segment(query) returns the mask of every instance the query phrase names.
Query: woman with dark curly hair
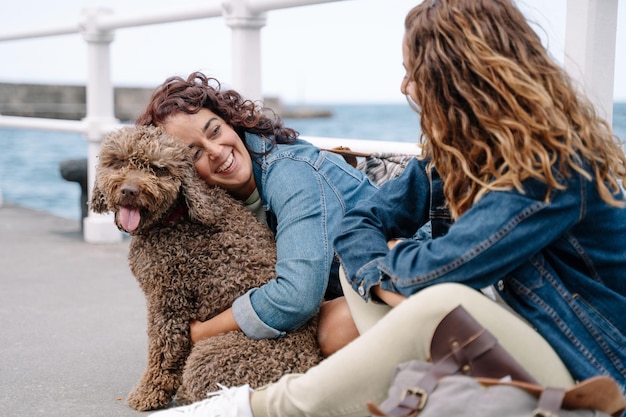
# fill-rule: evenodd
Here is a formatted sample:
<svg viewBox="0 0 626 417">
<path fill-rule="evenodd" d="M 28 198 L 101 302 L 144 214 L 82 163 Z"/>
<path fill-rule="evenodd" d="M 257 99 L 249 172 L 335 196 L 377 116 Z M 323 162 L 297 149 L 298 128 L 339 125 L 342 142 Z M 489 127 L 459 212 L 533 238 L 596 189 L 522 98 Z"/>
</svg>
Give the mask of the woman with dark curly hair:
<svg viewBox="0 0 626 417">
<path fill-rule="evenodd" d="M 543 386 L 569 387 L 576 381 L 599 375 L 611 376 L 626 392 L 626 196 L 626 158 L 622 144 L 584 96 L 573 85 L 565 71 L 551 60 L 541 42 L 512 0 L 425 0 L 407 13 L 402 50 L 406 74 L 400 88 L 421 118 L 423 156 L 410 162 L 401 176 L 382 185 L 374 196 L 362 200 L 346 214 L 334 243 L 346 276 L 362 309 L 383 302 L 393 307 L 355 340 L 302 375 L 285 375 L 277 382 L 251 392 L 248 386 L 231 388 L 187 408 L 161 412 L 155 415 L 232 416 L 369 416 L 366 401 L 383 402 L 398 364 L 411 360 L 429 361 L 432 336 L 443 317 L 460 304 Z M 426 221 L 431 221 L 432 237 L 424 241 L 409 239 Z M 480 291 L 491 286 L 504 301 L 492 299 Z M 357 326 L 360 317 L 351 307 Z M 464 405 L 478 413 L 471 402 Z"/>
<path fill-rule="evenodd" d="M 371 196 L 376 189 L 362 172 L 355 169 L 338 156 L 318 148 L 297 138 L 298 133 L 284 126 L 278 116 L 271 117 L 253 102 L 245 99 L 236 91 L 222 88 L 218 81 L 197 71 L 186 78 L 171 77 L 155 90 L 144 113 L 137 119 L 136 124 L 159 126 L 188 145 L 199 174 L 208 184 L 220 186 L 241 201 L 275 232 L 277 247 L 276 278 L 263 286 L 252 290 L 235 301 L 232 307 L 210 320 L 191 324 L 192 342 L 230 331 L 239 330 L 252 338 L 276 338 L 301 326 L 317 312 L 324 298 L 331 300 L 342 293 L 338 280 L 338 265 L 332 245 L 341 218 L 358 200 Z M 343 302 L 324 303 L 319 336 L 322 349 L 326 356 L 357 334 L 349 319 L 342 320 L 341 311 L 349 318 L 349 313 Z"/>
</svg>

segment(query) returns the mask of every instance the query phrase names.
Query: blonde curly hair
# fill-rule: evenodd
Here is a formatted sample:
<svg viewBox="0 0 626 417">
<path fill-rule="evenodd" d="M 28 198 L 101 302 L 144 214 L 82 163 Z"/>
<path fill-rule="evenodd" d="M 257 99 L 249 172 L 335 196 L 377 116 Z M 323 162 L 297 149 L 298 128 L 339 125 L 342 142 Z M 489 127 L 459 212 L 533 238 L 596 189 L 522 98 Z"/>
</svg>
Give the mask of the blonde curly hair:
<svg viewBox="0 0 626 417">
<path fill-rule="evenodd" d="M 405 19 L 405 44 L 408 81 L 415 83 L 412 97 L 421 108 L 422 143 L 424 156 L 430 158 L 444 181 L 444 189 L 452 214 L 456 218 L 469 209 L 482 196 L 491 191 L 516 189 L 523 193 L 523 181 L 532 177 L 548 185 L 545 201 L 549 201 L 551 192 L 567 188 L 562 179 L 576 172 L 595 182 L 600 196 L 607 204 L 624 207 L 624 201 L 616 197 L 626 177 L 626 160 L 622 143 L 614 136 L 608 123 L 598 116 L 589 100 L 578 93 L 567 73 L 552 60 L 525 18 L 510 0 L 427 0 L 412 9 Z"/>
</svg>

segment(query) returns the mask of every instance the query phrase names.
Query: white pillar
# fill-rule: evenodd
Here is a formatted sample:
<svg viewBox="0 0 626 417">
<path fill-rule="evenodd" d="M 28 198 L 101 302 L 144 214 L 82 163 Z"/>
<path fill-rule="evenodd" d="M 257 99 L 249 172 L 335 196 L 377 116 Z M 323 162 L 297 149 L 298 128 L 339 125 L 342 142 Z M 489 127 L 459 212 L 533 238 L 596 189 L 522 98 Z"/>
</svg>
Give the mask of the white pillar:
<svg viewBox="0 0 626 417">
<path fill-rule="evenodd" d="M 618 0 L 568 0 L 567 7 L 566 39 L 565 46 L 565 67 L 571 76 L 580 83 L 580 87 L 593 102 L 601 116 L 611 123 L 613 110 L 616 42 Z"/>
<path fill-rule="evenodd" d="M 232 29 L 232 87 L 246 98 L 257 102 L 263 99 L 261 84 L 261 45 L 260 36 L 261 29 L 266 23 L 265 13 L 252 13 L 248 7 L 246 0 L 232 0 L 223 4 L 225 23 Z"/>
<path fill-rule="evenodd" d="M 95 177 L 95 169 L 102 139 L 119 122 L 114 116 L 114 90 L 111 82 L 110 69 L 110 45 L 114 38 L 113 32 L 99 29 L 97 23 L 98 16 L 110 14 L 111 10 L 103 9 L 88 9 L 83 11 L 81 26 L 82 35 L 87 43 L 88 53 L 88 74 L 86 90 L 86 99 L 85 136 L 88 141 L 88 190 L 90 199 Z M 93 243 L 105 243 L 118 242 L 122 240 L 122 235 L 115 225 L 112 214 L 97 214 L 90 210 L 88 216 L 84 220 L 83 237 L 86 242 Z"/>
</svg>

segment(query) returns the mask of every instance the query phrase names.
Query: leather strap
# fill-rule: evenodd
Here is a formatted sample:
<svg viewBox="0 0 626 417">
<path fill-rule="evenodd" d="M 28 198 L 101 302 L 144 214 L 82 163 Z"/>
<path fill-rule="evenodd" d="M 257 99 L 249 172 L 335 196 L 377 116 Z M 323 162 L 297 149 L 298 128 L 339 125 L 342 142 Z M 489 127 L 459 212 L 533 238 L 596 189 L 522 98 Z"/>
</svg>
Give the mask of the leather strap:
<svg viewBox="0 0 626 417">
<path fill-rule="evenodd" d="M 607 376 L 600 376 L 588 379 L 567 390 L 558 388 L 542 387 L 497 343 L 497 339 L 477 322 L 459 305 L 442 320 L 435 331 L 431 345 L 431 354 L 434 364 L 415 384 L 407 388 L 396 403 L 387 403 L 384 411 L 371 402 L 367 404 L 370 413 L 377 416 L 400 417 L 416 417 L 426 404 L 428 397 L 436 388 L 441 378 L 463 371 L 475 377 L 477 381 L 486 386 L 500 384 L 513 385 L 539 397 L 537 408 L 533 415 L 537 417 L 556 417 L 561 408 L 598 410 L 614 416 L 619 416 L 626 408 L 626 401 L 615 380 Z M 507 375 L 514 377 L 512 382 L 501 382 L 500 378 Z M 445 354 L 446 346 L 450 349 Z M 483 364 L 476 366 L 482 360 Z"/>
<path fill-rule="evenodd" d="M 502 378 L 509 377 L 514 380 L 536 383 L 537 381 L 498 343 L 496 338 L 471 316 L 462 306 L 458 306 L 445 316 L 436 328 L 431 341 L 431 356 L 434 364 L 448 357 L 450 353 L 456 358 L 461 370 L 464 374 L 476 377 Z"/>
<path fill-rule="evenodd" d="M 366 157 L 371 156 L 371 153 L 366 153 L 354 151 L 347 147 L 341 146 L 333 148 L 321 148 L 321 150 L 331 152 L 335 154 L 341 155 L 347 163 L 356 168 L 358 164 L 357 157 Z"/>
<path fill-rule="evenodd" d="M 459 343 L 456 338 L 452 340 L 448 353 L 438 359 L 426 374 L 413 386 L 408 388 L 394 406 L 385 412 L 387 416 L 394 417 L 418 415 L 420 411 L 424 406 L 428 397 L 436 388 L 440 379 L 446 376 L 455 374 L 470 364 L 477 358 L 483 356 L 497 345 L 497 339 L 475 321 L 472 326 L 462 327 L 466 329 L 471 328 L 475 332 Z M 452 318 L 455 326 L 461 324 L 456 321 L 466 322 L 471 316 L 460 305 L 445 317 L 435 331 L 436 334 L 445 319 Z M 451 325 L 450 320 L 446 324 Z"/>
<path fill-rule="evenodd" d="M 620 417 L 626 409 L 626 399 L 623 395 L 616 381 L 611 377 L 602 375 L 588 378 L 565 390 L 560 408 L 573 410 L 578 409 L 582 409 L 597 410 L 609 415 Z M 489 378 L 475 378 L 478 382 L 485 386 L 502 385 L 510 385 L 524 390 L 535 396 L 540 398 L 545 390 L 548 389 L 539 385 L 517 381 L 503 382 L 497 379 Z M 556 391 L 561 391 L 557 387 Z"/>
<path fill-rule="evenodd" d="M 538 404 L 533 414 L 533 417 L 558 417 L 558 413 L 561 408 L 565 394 L 565 389 L 561 388 L 547 387 L 543 389 L 543 390 L 539 398 Z"/>
</svg>

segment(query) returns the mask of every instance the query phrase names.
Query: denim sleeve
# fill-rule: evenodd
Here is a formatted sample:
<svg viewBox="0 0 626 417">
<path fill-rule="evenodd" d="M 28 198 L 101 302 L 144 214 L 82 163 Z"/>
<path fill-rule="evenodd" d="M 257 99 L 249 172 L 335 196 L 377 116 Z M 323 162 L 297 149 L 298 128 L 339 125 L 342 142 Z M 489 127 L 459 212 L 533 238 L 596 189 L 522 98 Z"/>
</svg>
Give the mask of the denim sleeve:
<svg viewBox="0 0 626 417">
<path fill-rule="evenodd" d="M 424 215 L 420 206 L 411 207 L 413 198 L 408 198 L 406 202 L 398 201 L 399 207 L 372 204 L 367 210 L 348 214 L 343 240 L 348 235 L 353 244 L 350 248 L 345 242 L 337 241 L 337 248 L 343 262 L 347 253 L 353 252 L 346 271 L 354 289 L 367 299 L 372 286 L 379 285 L 384 289 L 394 291 L 408 296 L 427 286 L 444 282 L 459 282 L 477 289 L 483 288 L 494 284 L 559 237 L 579 219 L 581 207 L 580 193 L 564 191 L 554 192 L 550 203 L 544 202 L 545 186 L 529 180 L 525 185 L 525 195 L 515 191 L 493 191 L 486 194 L 453 224 L 446 235 L 423 243 L 407 239 L 389 251 L 384 248 L 381 239 L 375 251 L 363 250 L 364 233 L 358 233 L 359 225 L 368 224 L 373 233 L 380 233 L 390 225 L 398 225 L 397 215 L 405 217 L 413 211 L 418 217 Z M 406 176 L 404 189 L 408 196 L 416 189 L 423 193 L 423 187 L 416 183 L 420 178 Z M 372 246 L 373 237 L 369 236 L 366 247 Z"/>
<path fill-rule="evenodd" d="M 376 194 L 368 199 L 362 200 L 351 210 L 346 213 L 340 226 L 338 235 L 334 242 L 334 246 L 341 261 L 342 267 L 353 287 L 363 298 L 368 299 L 370 287 L 380 284 L 383 276 L 378 267 L 388 253 L 387 241 L 396 238 L 407 238 L 413 236 L 421 226 L 428 222 L 430 202 L 430 185 L 426 167 L 427 162 L 414 159 L 407 166 L 404 172 L 398 178 L 385 182 Z"/>
<path fill-rule="evenodd" d="M 265 203 L 269 205 L 277 220 L 276 240 L 277 248 L 276 278 L 238 299 L 233 305 L 233 313 L 238 324 L 244 333 L 252 338 L 275 338 L 299 327 L 315 314 L 323 298 L 326 288 L 333 255 L 332 245 L 328 241 L 326 222 L 326 199 L 332 197 L 326 195 L 320 176 L 314 167 L 306 161 L 289 158 L 284 158 L 270 167 L 266 174 L 263 185 Z"/>
</svg>

